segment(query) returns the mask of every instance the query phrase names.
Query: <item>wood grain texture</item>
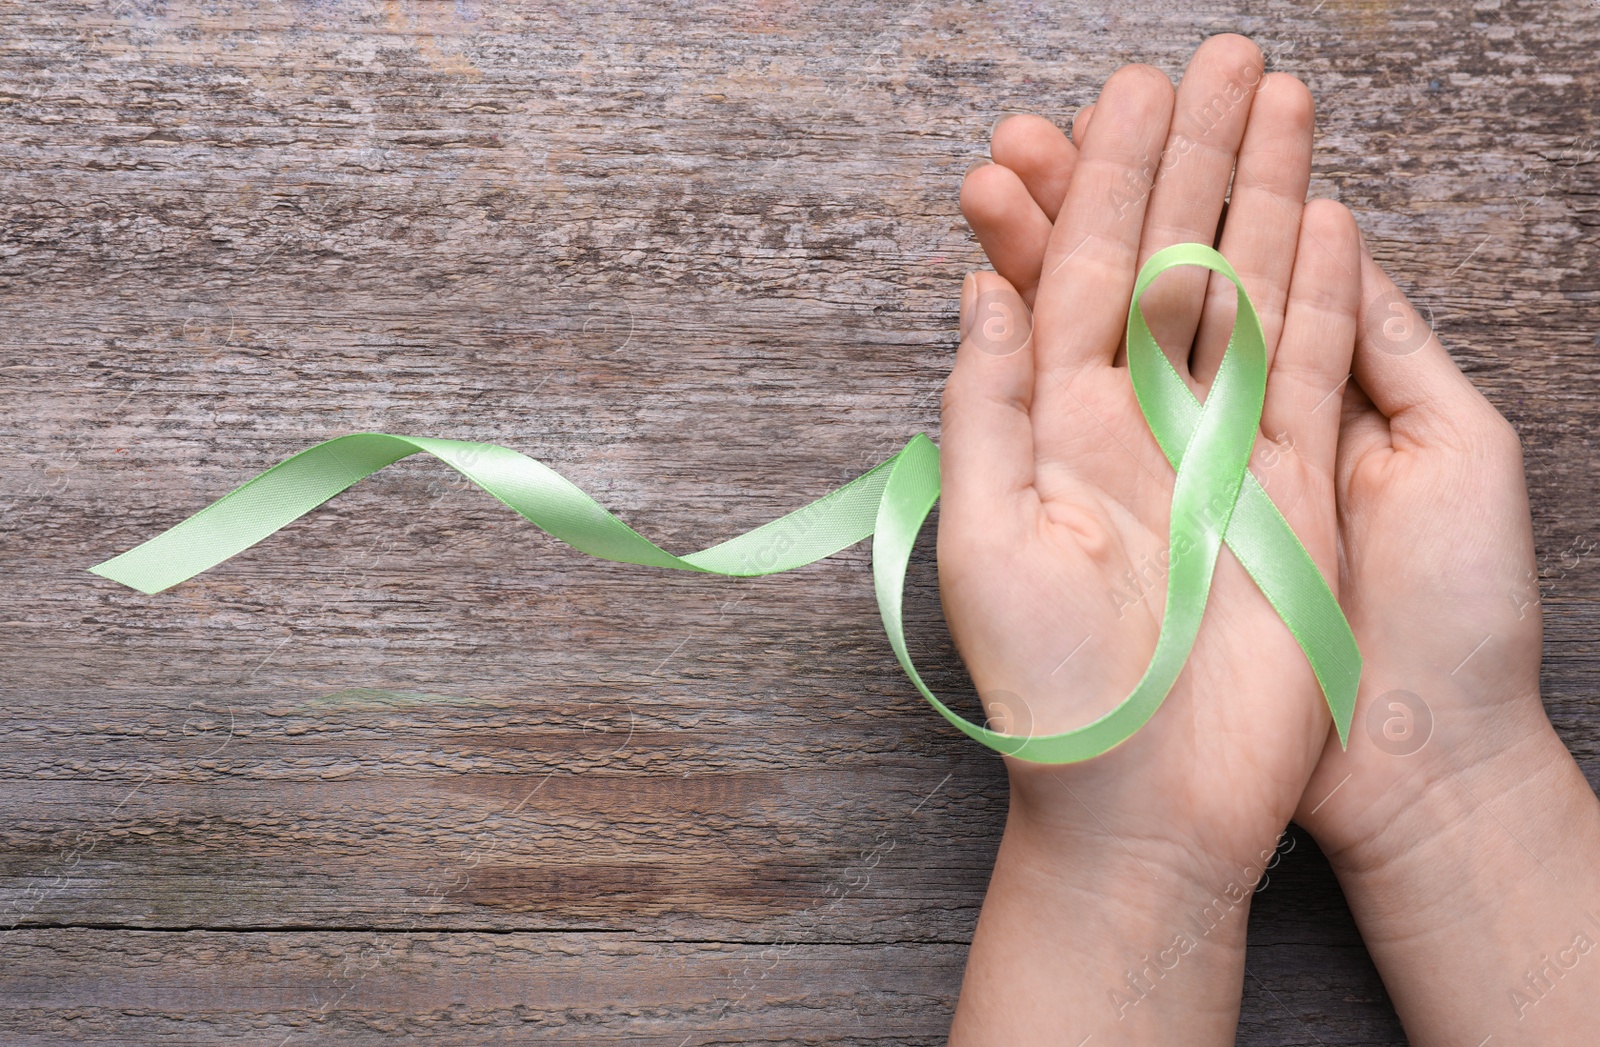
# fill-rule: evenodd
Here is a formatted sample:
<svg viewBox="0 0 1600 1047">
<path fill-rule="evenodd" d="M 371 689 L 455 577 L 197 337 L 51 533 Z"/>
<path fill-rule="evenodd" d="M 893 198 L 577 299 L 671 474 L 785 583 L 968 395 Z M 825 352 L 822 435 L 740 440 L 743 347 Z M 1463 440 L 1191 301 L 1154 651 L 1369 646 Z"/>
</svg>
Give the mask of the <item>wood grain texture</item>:
<svg viewBox="0 0 1600 1047">
<path fill-rule="evenodd" d="M 1600 782 L 1596 355 L 1600 323 L 1600 7 L 1582 0 L 1399 0 L 850 4 L 131 0 L 0 0 L 0 553 L 5 746 L 0 751 L 0 1041 L 119 1043 L 933 1043 L 942 1042 L 1005 808 L 1002 768 L 942 725 L 900 675 L 876 620 L 863 549 L 775 578 L 735 581 L 598 565 L 551 542 L 434 463 L 396 465 L 233 562 L 156 599 L 83 573 L 314 439 L 363 429 L 498 441 L 548 461 L 662 545 L 684 550 L 779 516 L 937 427 L 960 278 L 982 257 L 955 206 L 958 182 L 1000 112 L 1036 109 L 1065 122 L 1119 64 L 1147 60 L 1175 74 L 1204 35 L 1240 30 L 1311 85 L 1321 105 L 1315 193 L 1346 201 L 1472 377 L 1521 429 L 1526 449 L 1545 597 L 1548 707 L 1592 782 Z M 1255 904 L 1240 1044 L 1402 1044 L 1404 1040 L 1324 862 L 1302 836 Z M 935 688 L 961 693 L 926 543 L 914 566 L 909 625 Z"/>
</svg>

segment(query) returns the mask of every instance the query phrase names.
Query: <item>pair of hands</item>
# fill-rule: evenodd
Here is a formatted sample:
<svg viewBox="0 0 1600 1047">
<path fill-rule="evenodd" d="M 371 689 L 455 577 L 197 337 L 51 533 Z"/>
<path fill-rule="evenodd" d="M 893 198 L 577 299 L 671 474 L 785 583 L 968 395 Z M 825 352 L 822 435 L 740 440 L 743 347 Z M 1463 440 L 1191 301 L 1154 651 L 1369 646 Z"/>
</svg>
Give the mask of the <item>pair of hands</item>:
<svg viewBox="0 0 1600 1047">
<path fill-rule="evenodd" d="M 962 339 L 943 405 L 940 587 L 952 633 L 996 727 L 1048 735 L 1094 720 L 1123 698 L 1143 674 L 1161 624 L 1172 471 L 1149 431 L 1120 356 L 1133 281 L 1145 259 L 1176 242 L 1215 243 L 1241 276 L 1266 332 L 1270 369 L 1253 471 L 1339 597 L 1366 661 L 1349 749 L 1341 750 L 1314 675 L 1288 629 L 1226 547 L 1219 560 L 1203 627 L 1182 675 L 1155 717 L 1119 748 L 1086 763 L 1051 767 L 1010 760 L 1011 814 L 974 946 L 951 1042 L 1076 1043 L 1099 1030 L 1131 1042 L 1233 1042 L 1248 895 L 1291 816 L 1310 831 L 1333 862 L 1415 1043 L 1480 1042 L 1492 1016 L 1460 1016 L 1405 965 L 1406 950 L 1440 929 L 1438 892 L 1462 871 L 1420 866 L 1467 862 L 1485 845 L 1472 810 L 1525 784 L 1536 766 L 1576 816 L 1594 821 L 1594 799 L 1551 730 L 1539 699 L 1540 621 L 1532 535 L 1518 440 L 1368 253 L 1350 211 L 1331 201 L 1308 202 L 1314 109 L 1306 86 L 1287 74 L 1265 74 L 1262 53 L 1244 37 L 1215 36 L 1198 50 L 1178 87 L 1149 66 L 1120 69 L 1065 135 L 1039 116 L 1007 117 L 993 131 L 992 162 L 968 171 L 961 206 L 995 269 L 968 277 L 962 293 Z M 1218 369 L 1233 327 L 1234 287 L 1222 277 L 1188 267 L 1164 274 L 1143 298 L 1144 315 L 1174 366 L 1200 397 Z M 1059 1004 L 1063 978 L 1084 989 L 1082 1007 L 1042 1004 L 1021 991 L 1043 977 Z M 1433 890 L 1424 928 L 1391 911 L 1408 892 Z M 1059 902 L 1076 909 L 1060 919 L 1039 910 Z"/>
</svg>

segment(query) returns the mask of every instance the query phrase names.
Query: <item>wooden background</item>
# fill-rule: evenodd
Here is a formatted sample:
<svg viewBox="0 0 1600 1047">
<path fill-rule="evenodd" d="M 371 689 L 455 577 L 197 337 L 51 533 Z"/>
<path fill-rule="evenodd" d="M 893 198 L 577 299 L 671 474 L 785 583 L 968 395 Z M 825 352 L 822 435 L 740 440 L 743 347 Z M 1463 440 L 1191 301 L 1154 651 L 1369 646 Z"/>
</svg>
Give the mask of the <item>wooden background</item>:
<svg viewBox="0 0 1600 1047">
<path fill-rule="evenodd" d="M 1593 782 L 1600 782 L 1595 429 L 1600 293 L 1600 6 L 1581 0 L 1138 0 L 801 3 L 323 0 L 0 0 L 0 561 L 0 700 L 0 1042 L 11 1044 L 931 1044 L 943 1041 L 1005 809 L 1002 767 L 931 714 L 898 670 L 876 619 L 864 547 L 792 574 L 744 582 L 596 564 L 550 541 L 433 461 L 402 462 L 235 561 L 154 599 L 84 573 L 312 441 L 363 428 L 503 442 L 546 460 L 669 549 L 694 549 L 807 501 L 937 425 L 961 278 L 981 257 L 956 208 L 957 185 L 998 114 L 1021 108 L 1067 121 L 1119 64 L 1148 60 L 1175 74 L 1205 35 L 1244 31 L 1318 95 L 1317 193 L 1347 201 L 1467 369 L 1524 434 L 1545 591 L 1547 704 Z M 1324 861 L 1300 835 L 1254 907 L 1240 1044 L 1373 1045 L 1405 1042 Z M 962 693 L 924 541 L 910 594 L 912 629 L 936 687 Z"/>
</svg>

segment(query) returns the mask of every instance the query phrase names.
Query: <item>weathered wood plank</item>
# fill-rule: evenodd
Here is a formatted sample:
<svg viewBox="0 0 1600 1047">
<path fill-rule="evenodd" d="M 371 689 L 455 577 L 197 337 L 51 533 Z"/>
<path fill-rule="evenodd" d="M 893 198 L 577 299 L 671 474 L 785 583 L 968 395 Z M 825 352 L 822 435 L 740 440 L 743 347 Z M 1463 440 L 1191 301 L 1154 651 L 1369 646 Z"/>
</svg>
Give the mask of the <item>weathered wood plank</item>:
<svg viewBox="0 0 1600 1047">
<path fill-rule="evenodd" d="M 601 935 L 528 933 L 486 934 L 256 933 L 99 931 L 33 932 L 9 948 L 21 961 L 5 965 L 0 984 L 8 1006 L 0 1014 L 0 1036 L 20 1047 L 66 1042 L 157 1045 L 244 1041 L 285 1045 L 327 1042 L 373 1044 L 438 1038 L 461 1045 L 518 1042 L 681 1046 L 685 1044 L 938 1044 L 945 1039 L 941 1012 L 952 1006 L 964 950 L 960 945 L 884 946 L 788 945 L 766 950 L 723 944 L 685 944 Z"/>
</svg>

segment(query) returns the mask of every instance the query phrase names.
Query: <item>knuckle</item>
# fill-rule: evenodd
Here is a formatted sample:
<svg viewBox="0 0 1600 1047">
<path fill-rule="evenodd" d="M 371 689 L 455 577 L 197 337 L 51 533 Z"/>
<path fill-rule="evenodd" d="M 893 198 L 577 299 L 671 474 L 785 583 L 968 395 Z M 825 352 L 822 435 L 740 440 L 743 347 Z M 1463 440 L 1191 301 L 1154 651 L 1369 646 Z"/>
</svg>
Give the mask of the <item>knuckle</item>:
<svg viewBox="0 0 1600 1047">
<path fill-rule="evenodd" d="M 942 392 L 940 401 L 941 413 L 959 413 L 966 400 L 966 396 L 961 390 L 962 383 L 959 379 L 959 369 L 948 379 Z"/>
</svg>

